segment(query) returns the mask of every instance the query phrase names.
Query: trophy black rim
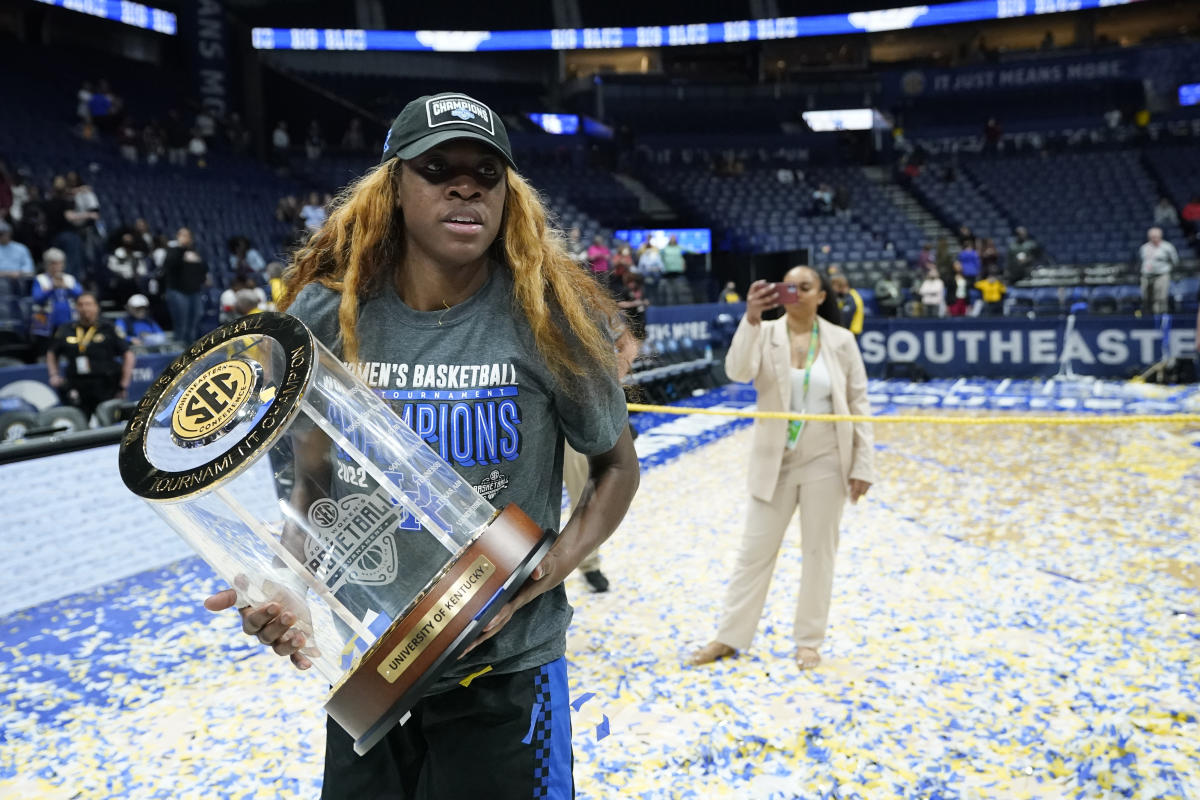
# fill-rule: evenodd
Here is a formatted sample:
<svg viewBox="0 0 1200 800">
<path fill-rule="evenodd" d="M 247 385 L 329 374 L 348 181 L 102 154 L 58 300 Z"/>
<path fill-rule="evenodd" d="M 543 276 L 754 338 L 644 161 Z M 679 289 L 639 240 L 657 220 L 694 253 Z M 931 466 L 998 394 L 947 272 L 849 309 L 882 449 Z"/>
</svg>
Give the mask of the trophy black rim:
<svg viewBox="0 0 1200 800">
<path fill-rule="evenodd" d="M 119 454 L 119 470 L 126 487 L 148 501 L 173 501 L 194 495 L 237 476 L 257 460 L 258 456 L 268 450 L 288 427 L 299 411 L 314 369 L 316 350 L 311 332 L 296 318 L 280 312 L 261 312 L 229 322 L 194 342 L 161 373 L 139 402 L 124 431 Z M 180 471 L 161 470 L 150 463 L 145 446 L 145 436 L 149 430 L 150 417 L 163 395 L 186 369 L 212 350 L 234 339 L 256 334 L 276 339 L 289 356 L 289 368 L 297 371 L 296 388 L 287 399 L 277 396 L 274 407 L 243 435 L 242 440 L 258 432 L 260 443 L 237 457 L 237 462 L 230 467 L 217 469 L 236 449 L 225 450 L 208 462 Z M 196 475 L 209 477 L 194 480 L 185 480 Z"/>
<path fill-rule="evenodd" d="M 558 532 L 546 528 L 537 545 L 525 558 L 488 603 L 467 625 L 464 629 L 411 686 L 354 744 L 354 750 L 359 755 L 364 755 L 390 731 L 395 724 L 417 704 L 422 697 L 424 691 L 445 669 L 456 661 L 463 650 L 476 639 L 482 630 L 520 589 L 549 550 L 558 536 Z"/>
</svg>

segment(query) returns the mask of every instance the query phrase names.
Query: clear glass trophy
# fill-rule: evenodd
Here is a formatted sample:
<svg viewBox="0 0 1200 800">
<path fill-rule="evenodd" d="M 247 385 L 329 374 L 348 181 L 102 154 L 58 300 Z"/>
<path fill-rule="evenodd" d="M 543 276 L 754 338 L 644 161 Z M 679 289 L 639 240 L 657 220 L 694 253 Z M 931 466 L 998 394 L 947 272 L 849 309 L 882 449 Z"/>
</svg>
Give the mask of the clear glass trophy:
<svg viewBox="0 0 1200 800">
<path fill-rule="evenodd" d="M 494 509 L 367 386 L 355 376 L 294 317 L 269 311 L 232 321 L 197 341 L 163 372 L 141 400 L 126 429 L 119 456 L 122 477 L 238 594 L 238 606 L 276 602 L 294 612 L 308 643 L 303 652 L 332 687 L 325 710 L 356 739 L 356 751 L 365 752 L 409 711 L 432 681 L 448 667 L 519 588 L 547 552 L 557 534 L 543 530 L 516 506 Z"/>
</svg>

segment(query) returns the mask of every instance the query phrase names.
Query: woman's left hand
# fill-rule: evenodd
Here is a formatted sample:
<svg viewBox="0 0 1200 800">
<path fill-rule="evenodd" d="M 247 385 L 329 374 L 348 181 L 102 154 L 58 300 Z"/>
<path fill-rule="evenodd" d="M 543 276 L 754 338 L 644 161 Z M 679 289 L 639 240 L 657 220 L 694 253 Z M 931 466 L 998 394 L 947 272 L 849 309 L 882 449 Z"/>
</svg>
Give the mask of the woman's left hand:
<svg viewBox="0 0 1200 800">
<path fill-rule="evenodd" d="M 866 495 L 871 485 L 869 482 L 858 479 L 850 479 L 849 483 L 850 493 L 850 501 L 853 505 L 862 497 Z"/>
</svg>

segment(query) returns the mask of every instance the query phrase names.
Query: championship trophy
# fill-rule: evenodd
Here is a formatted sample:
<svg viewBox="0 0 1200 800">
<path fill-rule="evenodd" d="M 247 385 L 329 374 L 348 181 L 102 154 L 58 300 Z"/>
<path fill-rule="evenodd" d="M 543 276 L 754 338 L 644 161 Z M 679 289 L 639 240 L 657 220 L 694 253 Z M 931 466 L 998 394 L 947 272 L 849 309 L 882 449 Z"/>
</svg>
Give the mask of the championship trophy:
<svg viewBox="0 0 1200 800">
<path fill-rule="evenodd" d="M 418 702 L 424 691 L 463 652 L 539 564 L 558 534 L 543 530 L 514 504 L 497 511 L 441 458 L 363 382 L 355 376 L 293 316 L 269 311 L 232 321 L 198 340 L 162 373 L 140 401 L 124 433 L 119 460 L 125 486 L 144 499 L 238 593 L 238 607 L 274 602 L 294 612 L 307 643 L 302 652 L 333 687 L 324 708 L 355 740 L 355 751 L 363 754 Z"/>
</svg>

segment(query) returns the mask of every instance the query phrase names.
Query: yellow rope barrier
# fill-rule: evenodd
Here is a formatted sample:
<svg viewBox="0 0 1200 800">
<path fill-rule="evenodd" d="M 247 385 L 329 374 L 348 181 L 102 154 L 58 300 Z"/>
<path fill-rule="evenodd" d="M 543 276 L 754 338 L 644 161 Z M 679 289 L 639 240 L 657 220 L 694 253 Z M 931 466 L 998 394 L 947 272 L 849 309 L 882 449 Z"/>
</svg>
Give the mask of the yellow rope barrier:
<svg viewBox="0 0 1200 800">
<path fill-rule="evenodd" d="M 1200 414 L 1082 416 L 1056 415 L 1037 416 L 1016 414 L 996 417 L 917 415 L 882 415 L 878 416 L 819 414 L 808 414 L 731 409 L 696 408 L 628 403 L 629 412 L 645 412 L 683 415 L 692 414 L 760 419 L 798 420 L 844 422 L 945 424 L 956 425 L 1030 425 L 1053 426 L 1100 426 L 1129 425 L 1142 423 L 1169 424 L 1185 423 L 1200 424 Z"/>
</svg>

